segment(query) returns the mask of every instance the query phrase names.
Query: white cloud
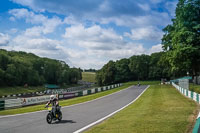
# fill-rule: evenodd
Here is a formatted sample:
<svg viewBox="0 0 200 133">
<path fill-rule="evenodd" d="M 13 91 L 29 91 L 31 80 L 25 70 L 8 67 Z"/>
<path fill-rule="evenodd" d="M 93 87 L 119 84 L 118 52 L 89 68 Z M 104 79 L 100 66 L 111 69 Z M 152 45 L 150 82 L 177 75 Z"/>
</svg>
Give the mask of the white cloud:
<svg viewBox="0 0 200 133">
<path fill-rule="evenodd" d="M 169 12 L 172 17 L 175 17 L 175 11 L 177 3 L 177 1 L 172 1 L 174 2 L 166 2 L 165 6 L 166 8 Z"/>
<path fill-rule="evenodd" d="M 137 55 L 145 53 L 147 53 L 146 49 L 144 48 L 142 44 L 130 43 L 125 42 L 122 36 L 116 34 L 114 30 L 110 29 L 104 29 L 99 26 L 95 25 L 88 27 L 87 28 L 82 25 L 73 25 L 75 26 L 68 27 L 66 28 L 66 32 L 63 36 L 68 44 L 72 44 L 75 48 L 75 46 L 80 48 L 72 49 L 66 49 L 70 55 L 70 59 L 75 66 L 80 66 L 84 68 L 94 68 L 98 69 L 102 67 L 102 65 L 106 63 L 110 60 L 117 60 L 123 58 L 127 58 L 133 55 Z M 79 50 L 82 49 L 84 50 Z"/>
<path fill-rule="evenodd" d="M 8 12 L 14 16 L 11 17 L 15 17 L 19 19 L 22 18 L 27 17 L 33 15 L 32 11 L 30 14 L 29 11 L 26 9 L 23 8 L 19 9 L 13 9 Z"/>
<path fill-rule="evenodd" d="M 137 16 L 133 16 L 125 15 L 114 17 L 104 18 L 100 18 L 96 21 L 98 21 L 103 24 L 115 23 L 118 26 L 125 26 L 130 28 L 147 27 L 151 26 L 158 27 L 162 27 L 166 26 L 171 22 L 170 19 L 170 15 L 169 17 L 168 13 L 160 13 L 152 11 L 150 11 L 147 15 Z"/>
<path fill-rule="evenodd" d="M 42 30 L 43 32 L 43 27 L 39 26 L 35 26 L 31 28 L 27 28 L 24 33 L 25 36 L 33 37 L 37 37 L 41 36 Z"/>
<path fill-rule="evenodd" d="M 72 15 L 71 15 L 67 17 L 66 16 L 63 22 L 64 23 L 72 25 L 76 25 L 80 24 L 79 20 L 78 20 Z"/>
<path fill-rule="evenodd" d="M 20 34 L 17 36 L 11 39 L 10 43 L 9 44 L 11 45 L 5 45 L 1 46 L 0 44 L 0 48 L 6 49 L 9 50 L 23 51 L 30 52 L 42 57 L 46 57 L 54 59 L 62 60 L 66 62 L 67 64 L 71 65 L 69 58 L 70 57 L 67 51 L 64 51 L 62 46 L 62 42 L 57 40 L 52 39 L 41 36 L 29 36 L 25 35 L 26 33 L 27 32 L 22 32 L 22 34 Z"/>
<path fill-rule="evenodd" d="M 13 9 L 8 12 L 13 16 L 10 18 L 15 19 L 26 19 L 24 20 L 28 23 L 30 23 L 34 25 L 40 25 L 40 29 L 43 34 L 45 34 L 52 33 L 56 28 L 58 26 L 62 24 L 63 24 L 62 20 L 59 18 L 55 16 L 54 16 L 51 18 L 49 18 L 41 14 L 35 14 L 34 12 L 30 11 L 27 10 L 27 9 L 21 8 L 23 9 Z M 37 27 L 37 30 L 39 30 L 39 27 Z M 36 30 L 36 28 L 35 28 L 31 30 Z"/>
<path fill-rule="evenodd" d="M 123 41 L 124 43 L 122 36 L 118 35 L 111 29 L 102 29 L 100 26 L 96 25 L 86 28 L 82 25 L 76 25 L 66 28 L 66 31 L 64 35 L 62 36 L 72 43 L 80 46 L 85 48 L 101 50 L 107 50 L 114 49 L 116 46 L 123 45 Z"/>
<path fill-rule="evenodd" d="M 156 40 L 154 41 L 159 40 L 161 40 L 163 33 L 164 32 L 162 32 L 158 29 L 154 27 L 150 26 L 152 27 L 146 27 L 133 29 L 131 30 L 131 34 L 126 32 L 124 35 L 132 39 L 133 40 Z"/>
<path fill-rule="evenodd" d="M 33 0 L 11 0 L 14 2 L 19 3 L 23 5 L 28 6 L 36 10 L 36 11 L 43 12 L 45 11 L 43 8 L 39 7 L 36 5 L 35 6 L 35 1 Z"/>
<path fill-rule="evenodd" d="M 148 4 L 140 4 L 140 3 L 137 5 L 145 11 L 150 11 L 151 8 L 150 8 Z"/>
<path fill-rule="evenodd" d="M 60 42 L 56 40 L 46 38 L 42 37 L 44 38 L 33 38 L 21 35 L 17 36 L 17 37 L 13 39 L 13 41 L 16 45 L 17 46 L 23 47 L 23 48 L 27 49 L 31 49 L 46 50 L 51 50 L 49 51 L 53 50 L 51 51 L 57 50 L 57 46 L 58 47 Z"/>
<path fill-rule="evenodd" d="M 0 46 L 7 46 L 9 42 L 9 38 L 10 39 L 8 35 L 6 34 L 0 33 Z"/>
<path fill-rule="evenodd" d="M 161 0 L 151 0 L 144 3 L 141 1 L 130 1 L 126 2 L 118 1 L 110 1 L 106 0 L 102 1 L 93 1 L 87 0 L 81 3 L 70 1 L 61 1 L 63 2 L 36 0 L 11 0 L 17 3 L 30 7 L 30 9 L 13 9 L 9 11 L 11 21 L 16 21 L 19 19 L 23 19 L 30 27 L 23 31 L 19 31 L 20 34 L 16 37 L 10 39 L 13 45 L 7 46 L 6 47 L 12 50 L 20 50 L 28 52 L 32 52 L 40 56 L 63 60 L 71 66 L 74 66 L 84 68 L 94 68 L 99 69 L 110 60 L 117 60 L 123 58 L 127 58 L 133 55 L 150 54 L 154 52 L 158 52 L 162 50 L 160 40 L 163 34 L 161 28 L 170 23 L 170 14 L 174 9 L 170 7 L 172 3 Z M 143 42 L 143 40 L 150 40 L 152 45 L 152 43 L 157 44 L 148 49 L 145 46 L 145 44 L 138 43 L 134 40 L 142 40 L 138 42 Z M 65 15 L 63 20 L 56 16 L 51 17 L 45 16 L 43 10 L 47 14 L 55 13 Z M 156 12 L 158 8 L 156 4 L 166 5 L 165 10 L 167 9 L 170 12 Z M 117 26 L 121 26 L 130 29 L 130 32 L 122 33 L 117 33 L 121 28 Z M 61 33 L 56 30 L 62 26 L 66 26 L 65 33 Z M 51 36 L 54 32 L 58 34 L 52 40 Z M 106 28 L 101 28 L 104 23 Z M 113 25 L 117 30 L 112 29 Z M 61 41 L 59 37 L 63 37 Z M 129 40 L 125 37 L 131 38 Z M 124 36 L 127 40 L 125 41 Z M 54 39 L 58 37 L 59 39 Z"/>
<path fill-rule="evenodd" d="M 158 45 L 153 45 L 148 52 L 148 54 L 155 53 L 155 52 L 159 52 L 164 51 L 162 49 L 162 45 L 160 44 L 156 44 Z"/>
</svg>

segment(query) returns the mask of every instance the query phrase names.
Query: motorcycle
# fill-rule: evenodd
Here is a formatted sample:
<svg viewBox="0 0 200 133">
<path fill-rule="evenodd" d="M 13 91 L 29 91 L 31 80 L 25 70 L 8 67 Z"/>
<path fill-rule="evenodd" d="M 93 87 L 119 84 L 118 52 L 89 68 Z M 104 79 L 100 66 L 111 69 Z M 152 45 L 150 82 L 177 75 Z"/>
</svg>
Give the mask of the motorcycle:
<svg viewBox="0 0 200 133">
<path fill-rule="evenodd" d="M 58 106 L 56 110 L 55 115 L 54 114 L 52 108 L 53 107 L 50 107 L 46 106 L 47 109 L 48 107 L 49 112 L 46 117 L 46 120 L 49 125 L 50 123 L 51 125 L 52 121 L 57 121 L 55 120 L 61 121 L 62 119 L 62 117 L 61 106 Z"/>
<path fill-rule="evenodd" d="M 138 83 L 137 86 L 140 87 L 140 83 Z"/>
</svg>

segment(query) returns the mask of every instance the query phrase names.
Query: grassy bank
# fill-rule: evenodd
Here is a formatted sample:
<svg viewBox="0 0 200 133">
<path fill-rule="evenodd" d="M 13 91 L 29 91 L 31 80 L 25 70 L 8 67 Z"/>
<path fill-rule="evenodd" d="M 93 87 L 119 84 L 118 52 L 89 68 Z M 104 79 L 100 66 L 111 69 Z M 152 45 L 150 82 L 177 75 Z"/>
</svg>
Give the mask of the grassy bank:
<svg viewBox="0 0 200 133">
<path fill-rule="evenodd" d="M 191 83 L 189 85 L 189 90 L 193 91 L 200 94 L 200 85 L 195 84 Z"/>
<path fill-rule="evenodd" d="M 86 96 L 79 97 L 67 100 L 64 100 L 60 101 L 60 105 L 63 106 L 67 106 L 80 103 L 92 100 L 109 94 L 119 91 L 128 87 L 134 84 L 136 82 L 130 82 L 126 83 L 122 86 L 114 89 L 102 92 L 101 92 L 94 94 Z M 0 111 L 0 115 L 6 115 L 17 114 L 31 112 L 37 111 L 44 110 L 44 104 L 40 105 L 39 105 L 24 107 L 22 108 L 12 109 Z"/>
<path fill-rule="evenodd" d="M 198 108 L 196 103 L 186 98 L 179 93 L 176 89 L 169 85 L 152 85 L 137 101 L 115 115 L 98 125 L 87 131 L 87 133 L 95 133 L 97 132 L 104 133 L 150 133 L 148 132 L 157 133 L 180 133 L 189 132 L 192 130 L 195 119 L 194 115 L 196 115 L 195 111 Z"/>
<path fill-rule="evenodd" d="M 95 80 L 96 76 L 96 73 L 92 72 L 82 72 L 82 79 L 83 81 L 92 82 L 96 82 L 96 78 Z"/>
<path fill-rule="evenodd" d="M 44 91 L 45 89 L 45 87 L 44 86 L 32 87 L 27 87 L 19 86 L 15 86 L 13 87 L 0 87 L 0 97 L 6 95 L 16 94 L 25 93 L 35 92 L 40 91 Z"/>
<path fill-rule="evenodd" d="M 37 92 L 44 91 L 47 89 L 43 86 L 36 86 L 38 87 L 31 86 L 27 87 L 19 86 L 14 86 L 12 87 L 0 87 L 0 97 L 6 95 L 17 94 L 26 93 Z M 77 84 L 72 84 L 70 85 L 60 86 L 60 88 L 65 88 L 74 87 L 81 86 Z"/>
</svg>

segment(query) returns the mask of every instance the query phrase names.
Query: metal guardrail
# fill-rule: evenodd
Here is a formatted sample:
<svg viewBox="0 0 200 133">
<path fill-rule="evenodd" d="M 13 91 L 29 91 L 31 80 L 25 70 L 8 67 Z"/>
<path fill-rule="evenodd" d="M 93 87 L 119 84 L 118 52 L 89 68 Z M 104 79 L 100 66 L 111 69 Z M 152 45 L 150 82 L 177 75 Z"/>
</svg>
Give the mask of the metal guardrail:
<svg viewBox="0 0 200 133">
<path fill-rule="evenodd" d="M 199 117 L 197 117 L 195 125 L 193 129 L 193 132 L 191 133 L 200 133 L 200 112 L 198 116 Z"/>
</svg>

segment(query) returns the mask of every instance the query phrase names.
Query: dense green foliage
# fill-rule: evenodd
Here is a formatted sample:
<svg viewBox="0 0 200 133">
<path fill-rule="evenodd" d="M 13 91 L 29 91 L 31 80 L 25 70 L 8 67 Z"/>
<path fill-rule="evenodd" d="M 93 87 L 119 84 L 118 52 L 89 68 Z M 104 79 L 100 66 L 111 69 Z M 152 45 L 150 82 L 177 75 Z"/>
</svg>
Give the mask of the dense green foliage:
<svg viewBox="0 0 200 133">
<path fill-rule="evenodd" d="M 41 58 L 35 55 L 30 53 L 20 52 L 1 50 L 0 51 L 0 86 L 11 86 L 18 85 L 16 86 L 28 85 L 35 86 L 42 85 L 46 83 L 53 84 L 60 84 L 58 85 L 67 84 L 72 84 L 77 83 L 78 80 L 81 79 L 81 70 L 76 68 L 69 68 L 69 67 L 65 62 L 46 58 Z"/>
<path fill-rule="evenodd" d="M 115 62 L 111 61 L 109 61 L 106 65 L 105 64 L 101 70 L 97 71 L 96 78 L 98 84 L 101 85 L 106 85 L 116 83 L 129 81 L 134 80 L 159 80 L 162 78 L 169 78 L 173 75 L 170 72 L 170 70 L 169 65 L 165 64 L 165 62 L 162 62 L 162 57 L 163 59 L 165 54 L 164 52 L 160 52 L 158 53 L 154 53 L 149 56 L 150 55 L 135 55 L 131 57 L 128 59 L 122 59 Z"/>
<path fill-rule="evenodd" d="M 84 69 L 84 72 L 96 72 L 96 70 L 91 68 L 89 69 Z"/>
<path fill-rule="evenodd" d="M 176 73 L 184 72 L 182 73 L 190 72 L 191 75 L 195 76 L 200 74 L 200 18 L 200 1 L 198 0 L 179 0 L 179 1 L 176 8 L 176 15 L 174 19 L 172 19 L 172 24 L 166 26 L 163 30 L 165 33 L 162 39 L 163 48 L 166 52 L 166 60 L 169 64 L 172 71 Z"/>
</svg>

